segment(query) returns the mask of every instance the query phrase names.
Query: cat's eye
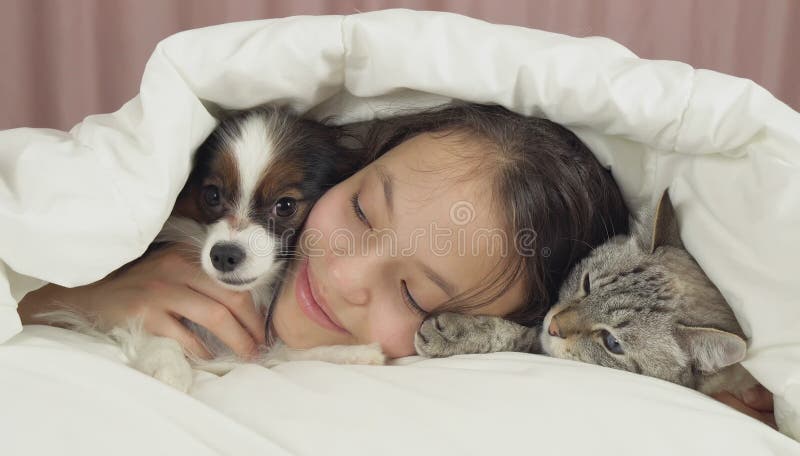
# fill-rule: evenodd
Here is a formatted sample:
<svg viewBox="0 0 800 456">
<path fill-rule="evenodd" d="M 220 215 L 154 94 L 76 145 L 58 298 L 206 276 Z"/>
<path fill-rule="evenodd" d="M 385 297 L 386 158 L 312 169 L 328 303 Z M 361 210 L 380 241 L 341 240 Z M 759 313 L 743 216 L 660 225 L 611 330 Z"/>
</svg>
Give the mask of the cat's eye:
<svg viewBox="0 0 800 456">
<path fill-rule="evenodd" d="M 600 336 L 602 340 L 603 344 L 608 351 L 615 354 L 620 355 L 624 354 L 624 350 L 619 342 L 610 332 L 606 330 L 602 330 Z"/>
<path fill-rule="evenodd" d="M 581 289 L 584 296 L 588 295 L 589 294 L 591 289 L 590 284 L 590 276 L 588 272 L 586 272 L 583 276 L 581 282 Z"/>
</svg>

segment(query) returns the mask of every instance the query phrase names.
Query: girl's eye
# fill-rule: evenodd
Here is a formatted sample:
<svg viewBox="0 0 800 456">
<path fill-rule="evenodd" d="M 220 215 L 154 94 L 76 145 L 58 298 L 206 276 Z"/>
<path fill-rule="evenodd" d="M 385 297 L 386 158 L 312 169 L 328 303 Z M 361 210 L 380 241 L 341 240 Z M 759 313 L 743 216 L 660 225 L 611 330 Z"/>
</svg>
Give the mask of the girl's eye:
<svg viewBox="0 0 800 456">
<path fill-rule="evenodd" d="M 423 309 L 416 301 L 410 293 L 408 289 L 405 281 L 401 281 L 401 292 L 404 301 L 411 309 L 413 311 L 419 315 L 424 318 L 428 315 L 428 312 Z"/>
<path fill-rule="evenodd" d="M 278 199 L 274 207 L 274 212 L 277 216 L 282 217 L 288 217 L 292 215 L 296 212 L 297 208 L 297 203 L 295 199 L 291 197 L 283 197 Z"/>
<path fill-rule="evenodd" d="M 221 197 L 220 192 L 218 187 L 214 185 L 205 185 L 202 190 L 202 198 L 205 204 L 210 207 L 215 207 L 221 205 Z"/>
<path fill-rule="evenodd" d="M 358 199 L 360 194 L 357 192 L 352 195 L 350 202 L 353 210 L 357 218 L 369 228 L 372 229 L 372 227 L 366 216 L 362 210 Z"/>
<path fill-rule="evenodd" d="M 606 330 L 602 330 L 601 335 L 602 340 L 605 347 L 609 352 L 619 355 L 622 355 L 624 352 L 619 342 L 610 332 Z"/>
</svg>

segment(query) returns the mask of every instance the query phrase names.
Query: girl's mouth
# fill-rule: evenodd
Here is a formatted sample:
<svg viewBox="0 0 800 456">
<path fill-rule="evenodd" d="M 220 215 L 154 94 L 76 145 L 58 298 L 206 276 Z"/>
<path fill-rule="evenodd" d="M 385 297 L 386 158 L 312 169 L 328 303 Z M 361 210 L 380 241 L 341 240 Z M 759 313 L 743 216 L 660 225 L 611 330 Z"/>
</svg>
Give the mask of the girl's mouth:
<svg viewBox="0 0 800 456">
<path fill-rule="evenodd" d="M 309 273 L 308 258 L 304 258 L 299 265 L 295 283 L 295 294 L 297 303 L 302 311 L 308 318 L 324 328 L 342 333 L 349 334 L 349 332 L 335 320 L 335 315 L 332 314 L 323 300 L 319 300 L 319 294 L 315 292 L 313 278 Z"/>
</svg>

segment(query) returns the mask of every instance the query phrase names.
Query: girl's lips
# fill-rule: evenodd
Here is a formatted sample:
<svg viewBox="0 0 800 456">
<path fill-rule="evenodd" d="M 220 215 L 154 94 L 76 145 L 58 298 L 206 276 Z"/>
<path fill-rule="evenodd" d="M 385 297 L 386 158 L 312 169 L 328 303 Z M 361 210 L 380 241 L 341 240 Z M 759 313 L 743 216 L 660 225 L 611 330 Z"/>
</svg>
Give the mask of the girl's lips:
<svg viewBox="0 0 800 456">
<path fill-rule="evenodd" d="M 314 293 L 308 266 L 308 258 L 304 258 L 299 266 L 295 286 L 295 294 L 297 303 L 302 311 L 308 318 L 324 328 L 347 334 L 350 333 L 334 321 L 333 316 L 316 298 Z"/>
</svg>

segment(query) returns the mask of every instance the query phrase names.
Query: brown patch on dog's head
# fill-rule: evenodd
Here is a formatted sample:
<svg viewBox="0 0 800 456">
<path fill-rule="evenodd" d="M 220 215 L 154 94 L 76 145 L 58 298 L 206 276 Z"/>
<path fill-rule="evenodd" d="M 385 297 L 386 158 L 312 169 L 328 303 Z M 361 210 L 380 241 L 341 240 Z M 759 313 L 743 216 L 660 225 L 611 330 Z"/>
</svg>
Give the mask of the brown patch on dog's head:
<svg viewBox="0 0 800 456">
<path fill-rule="evenodd" d="M 181 191 L 172 214 L 190 218 L 200 223 L 209 224 L 225 216 L 240 198 L 238 163 L 231 151 L 226 148 L 221 148 L 218 138 L 211 136 L 200 147 L 196 153 L 194 166 L 187 182 Z"/>
<path fill-rule="evenodd" d="M 272 231 L 278 235 L 288 229 L 299 229 L 316 198 L 304 192 L 305 173 L 300 160 L 293 159 L 289 153 L 282 158 L 271 162 L 263 174 L 258 187 L 259 191 L 253 200 L 253 214 L 257 221 L 264 223 L 270 221 L 269 225 Z"/>
</svg>

